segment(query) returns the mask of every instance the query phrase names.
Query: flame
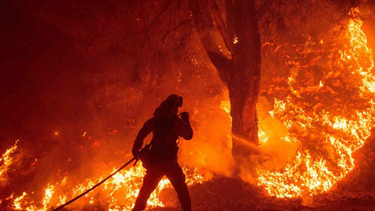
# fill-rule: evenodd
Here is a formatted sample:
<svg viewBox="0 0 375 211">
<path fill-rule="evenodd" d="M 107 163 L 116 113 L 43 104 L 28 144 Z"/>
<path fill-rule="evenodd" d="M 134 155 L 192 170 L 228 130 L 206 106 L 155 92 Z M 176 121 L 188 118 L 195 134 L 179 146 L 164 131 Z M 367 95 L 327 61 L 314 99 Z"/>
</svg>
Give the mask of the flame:
<svg viewBox="0 0 375 211">
<path fill-rule="evenodd" d="M 47 210 L 47 206 L 50 202 L 53 194 L 54 194 L 54 190 L 55 186 L 54 185 L 50 185 L 48 184 L 46 189 L 45 190 L 45 195 L 43 199 L 43 204 L 44 210 Z"/>
<path fill-rule="evenodd" d="M 5 180 L 5 176 L 7 171 L 9 167 L 13 162 L 13 158 L 10 156 L 16 151 L 17 147 L 17 143 L 20 141 L 18 140 L 16 140 L 15 144 L 4 153 L 0 159 L 0 162 L 4 163 L 0 166 L 0 181 L 3 180 Z"/>
<path fill-rule="evenodd" d="M 269 138 L 266 133 L 263 129 L 259 129 L 261 130 L 258 130 L 258 135 L 259 141 L 261 144 L 268 143 L 266 142 L 270 139 Z"/>
<path fill-rule="evenodd" d="M 231 107 L 230 100 L 226 100 L 228 101 L 221 101 L 220 108 L 221 109 L 225 111 L 226 113 L 230 114 Z"/>
<path fill-rule="evenodd" d="M 59 203 L 56 205 L 58 206 L 66 203 L 68 201 L 66 199 L 68 198 L 64 195 L 61 196 L 59 196 Z"/>
<path fill-rule="evenodd" d="M 329 69 L 321 72 L 321 76 L 311 76 L 311 67 L 321 59 L 320 55 L 313 57 L 309 63 L 291 61 L 287 64 L 292 66 L 291 73 L 287 80 L 289 91 L 283 100 L 275 96 L 274 107 L 270 113 L 272 117 L 280 119 L 288 130 L 290 134 L 282 139 L 286 141 L 299 143 L 300 147 L 293 161 L 290 161 L 282 171 L 259 169 L 258 185 L 264 187 L 271 196 L 282 197 L 299 197 L 309 195 L 314 195 L 327 191 L 355 167 L 352 153 L 360 148 L 370 135 L 370 129 L 374 126 L 375 104 L 372 99 L 375 91 L 375 77 L 372 72 L 374 65 L 372 52 L 367 46 L 367 38 L 361 28 L 363 23 L 359 17 L 359 8 L 354 8 L 349 12 L 350 18 L 345 41 L 340 50 L 333 51 L 328 55 L 333 60 L 331 66 L 323 65 Z M 310 42 L 300 54 L 311 56 Z M 320 40 L 320 47 L 329 42 Z"/>
<path fill-rule="evenodd" d="M 227 113 L 231 121 L 232 121 L 232 118 L 230 114 L 231 108 L 230 100 L 224 100 L 226 101 L 221 101 L 220 108 L 221 109 Z M 258 136 L 260 143 L 264 144 L 265 143 L 269 140 L 269 138 L 264 130 L 259 130 L 258 132 Z M 249 143 L 248 141 L 236 136 L 232 134 L 233 135 L 228 135 L 228 138 L 231 139 L 234 137 L 239 141 L 242 141 L 240 142 L 246 145 L 249 145 Z M 252 147 L 251 143 L 249 147 L 252 148 L 253 146 Z"/>
<path fill-rule="evenodd" d="M 239 41 L 237 36 L 235 35 L 234 34 L 233 40 L 233 44 L 237 44 Z"/>
<path fill-rule="evenodd" d="M 20 196 L 14 199 L 13 204 L 13 208 L 16 210 L 22 210 L 22 207 L 20 201 L 22 201 L 25 196 L 27 195 L 26 192 L 22 192 L 24 193 Z"/>
<path fill-rule="evenodd" d="M 96 195 L 92 192 L 88 193 L 81 200 L 88 204 L 92 205 L 98 202 L 99 203 L 108 203 L 108 210 L 114 211 L 127 210 L 131 210 L 134 205 L 135 201 L 143 182 L 143 178 L 146 172 L 142 165 L 138 165 L 126 170 L 124 170 L 116 174 L 102 185 L 96 188 L 103 192 L 106 197 Z M 21 196 L 14 198 L 12 208 L 15 210 L 40 211 L 47 211 L 52 206 L 56 207 L 67 202 L 68 198 L 72 198 L 80 194 L 95 185 L 103 179 L 102 177 L 88 179 L 83 183 L 77 185 L 72 189 L 69 195 L 58 189 L 68 185 L 68 177 L 64 177 L 61 182 L 54 185 L 48 184 L 44 191 L 44 196 L 40 204 L 25 198 L 28 195 L 25 191 Z M 147 203 L 149 207 L 164 207 L 164 205 L 159 198 L 159 194 L 165 189 L 173 187 L 167 178 L 163 178 L 156 189 L 151 195 Z M 186 181 L 188 185 L 192 185 L 206 181 L 208 177 L 203 176 L 197 169 L 192 169 L 184 167 L 183 170 L 187 176 Z M 13 199 L 13 193 L 12 195 L 5 200 L 9 200 Z"/>
</svg>

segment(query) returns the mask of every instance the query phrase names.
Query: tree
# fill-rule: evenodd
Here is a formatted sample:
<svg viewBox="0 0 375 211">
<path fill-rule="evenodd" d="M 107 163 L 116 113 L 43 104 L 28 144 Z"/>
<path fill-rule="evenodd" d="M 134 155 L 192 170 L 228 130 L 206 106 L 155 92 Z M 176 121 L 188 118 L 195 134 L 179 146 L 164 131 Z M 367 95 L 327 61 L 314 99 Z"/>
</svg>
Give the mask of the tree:
<svg viewBox="0 0 375 211">
<path fill-rule="evenodd" d="M 239 160 L 245 152 L 241 148 L 239 141 L 243 139 L 248 140 L 255 144 L 258 144 L 258 132 L 256 107 L 256 103 L 258 98 L 260 85 L 261 55 L 261 42 L 259 32 L 258 23 L 255 12 L 255 6 L 253 1 L 244 0 L 240 0 L 235 3 L 228 1 L 226 3 L 228 15 L 227 26 L 225 26 L 223 17 L 220 13 L 218 6 L 214 0 L 190 0 L 190 6 L 196 26 L 198 32 L 209 57 L 216 68 L 221 79 L 228 87 L 231 104 L 232 127 L 233 139 L 232 152 L 236 160 Z M 224 42 L 225 49 L 220 49 Z M 221 36 L 217 36 L 219 32 Z"/>
<path fill-rule="evenodd" d="M 260 87 L 261 65 L 261 33 L 260 22 L 265 18 L 267 23 L 273 21 L 278 29 L 282 28 L 288 12 L 291 14 L 298 15 L 303 19 L 309 19 L 308 14 L 303 15 L 308 7 L 310 9 L 318 2 L 313 1 L 305 2 L 296 1 L 268 0 L 261 1 L 249 0 L 225 0 L 224 12 L 220 9 L 216 0 L 189 0 L 189 5 L 192 12 L 194 21 L 202 43 L 211 61 L 216 68 L 221 80 L 228 87 L 231 106 L 230 114 L 232 118 L 232 154 L 237 163 L 241 163 L 241 159 L 250 152 L 240 145 L 243 140 L 258 145 L 258 121 L 256 108 Z M 328 1 L 332 5 L 343 7 L 352 6 L 356 4 L 356 0 L 342 1 L 334 1 Z M 265 13 L 274 15 L 265 17 Z"/>
</svg>

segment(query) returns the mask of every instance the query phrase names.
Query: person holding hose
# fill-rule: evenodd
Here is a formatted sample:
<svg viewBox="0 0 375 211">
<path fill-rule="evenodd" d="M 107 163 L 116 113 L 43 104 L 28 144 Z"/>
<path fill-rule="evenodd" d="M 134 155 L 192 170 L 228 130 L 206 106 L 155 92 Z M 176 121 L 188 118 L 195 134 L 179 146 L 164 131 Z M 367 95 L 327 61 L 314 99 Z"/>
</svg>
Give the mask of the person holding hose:
<svg viewBox="0 0 375 211">
<path fill-rule="evenodd" d="M 178 116 L 178 108 L 182 106 L 183 98 L 175 94 L 172 94 L 164 101 L 161 104 L 155 111 L 152 118 L 146 121 L 136 137 L 132 150 L 134 157 L 141 159 L 143 165 L 146 169 L 146 174 L 143 180 L 143 185 L 140 191 L 134 206 L 133 211 L 140 211 L 146 208 L 148 198 L 157 186 L 164 175 L 169 179 L 177 194 L 183 211 L 191 211 L 191 201 L 188 188 L 185 182 L 185 176 L 177 161 L 178 144 L 179 136 L 187 140 L 191 140 L 193 136 L 193 131 L 190 125 L 189 118 L 189 113 L 183 112 Z M 144 138 L 152 132 L 153 133 L 153 137 L 149 145 L 142 149 Z"/>
</svg>

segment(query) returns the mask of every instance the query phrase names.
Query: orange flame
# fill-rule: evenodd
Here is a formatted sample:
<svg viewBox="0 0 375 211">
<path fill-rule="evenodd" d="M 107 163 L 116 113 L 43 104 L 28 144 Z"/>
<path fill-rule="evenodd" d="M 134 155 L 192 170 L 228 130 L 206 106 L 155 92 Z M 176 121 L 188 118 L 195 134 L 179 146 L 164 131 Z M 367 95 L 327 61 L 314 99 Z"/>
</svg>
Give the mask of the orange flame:
<svg viewBox="0 0 375 211">
<path fill-rule="evenodd" d="M 5 176 L 7 171 L 9 167 L 13 162 L 13 158 L 10 156 L 16 151 L 17 147 L 17 144 L 19 140 L 16 140 L 15 144 L 4 153 L 0 158 L 0 162 L 4 162 L 3 163 L 0 167 L 0 181 L 5 179 Z"/>
<path fill-rule="evenodd" d="M 363 22 L 359 19 L 359 8 L 353 8 L 348 15 L 352 17 L 348 23 L 347 38 L 351 45 L 344 45 L 338 52 L 340 56 L 336 63 L 332 62 L 335 67 L 323 73 L 324 77 L 317 76 L 315 85 L 308 85 L 304 82 L 300 82 L 302 73 L 307 73 L 308 65 L 305 66 L 297 62 L 289 62 L 294 66 L 288 79 L 289 93 L 284 100 L 275 98 L 274 109 L 269 113 L 282 121 L 290 134 L 283 139 L 300 143 L 300 147 L 294 160 L 288 163 L 283 171 L 273 171 L 258 169 L 258 184 L 266 189 L 270 195 L 278 197 L 298 197 L 308 195 L 313 195 L 327 191 L 338 181 L 354 168 L 354 160 L 351 154 L 361 147 L 370 135 L 370 129 L 374 126 L 375 104 L 372 99 L 375 91 L 375 77 L 372 72 L 374 65 L 372 52 L 367 46 L 367 37 L 361 29 Z M 317 56 L 310 62 L 317 62 L 321 56 Z M 319 45 L 326 44 L 322 40 Z"/>
<path fill-rule="evenodd" d="M 86 203 L 91 205 L 99 201 L 99 203 L 108 203 L 108 210 L 114 211 L 127 210 L 131 210 L 134 204 L 136 198 L 142 185 L 142 181 L 145 174 L 145 170 L 139 163 L 138 165 L 122 171 L 113 176 L 113 178 L 105 182 L 99 189 L 104 192 L 107 197 L 97 196 L 92 192 L 87 194 L 83 197 L 82 201 L 86 200 Z M 86 180 L 86 182 L 77 185 L 71 190 L 71 194 L 56 194 L 64 192 L 58 189 L 68 184 L 68 178 L 64 177 L 62 181 L 54 185 L 48 184 L 45 189 L 45 193 L 41 203 L 36 203 L 24 197 L 28 195 L 25 191 L 21 196 L 17 197 L 13 200 L 13 209 L 16 210 L 39 211 L 48 211 L 52 205 L 58 206 L 67 202 L 67 198 L 72 198 L 90 188 L 103 179 L 104 178 L 95 178 Z M 168 179 L 163 178 L 156 189 L 151 195 L 148 201 L 148 207 L 164 207 L 164 203 L 159 199 L 159 195 L 162 190 L 172 187 Z M 197 169 L 192 169 L 182 168 L 187 176 L 186 181 L 188 185 L 191 185 L 204 182 L 208 178 L 199 173 Z M 13 195 L 6 200 L 13 199 Z"/>
</svg>

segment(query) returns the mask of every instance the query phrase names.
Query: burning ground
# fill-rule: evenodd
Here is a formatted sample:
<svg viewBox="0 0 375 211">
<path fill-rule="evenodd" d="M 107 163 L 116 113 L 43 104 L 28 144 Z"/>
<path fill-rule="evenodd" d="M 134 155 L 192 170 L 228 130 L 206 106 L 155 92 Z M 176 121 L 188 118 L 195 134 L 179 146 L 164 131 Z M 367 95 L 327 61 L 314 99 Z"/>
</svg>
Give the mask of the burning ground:
<svg viewBox="0 0 375 211">
<path fill-rule="evenodd" d="M 149 28 L 146 36 L 136 29 L 151 20 L 135 11 L 122 10 L 120 5 L 81 5 L 69 6 L 41 3 L 34 5 L 9 4 L 6 8 L 21 15 L 9 22 L 4 22 L 3 27 L 14 33 L 5 34 L 5 40 L 18 42 L 12 47 L 12 42 L 4 43 L 10 56 L 3 56 L 4 69 L 22 69 L 19 74 L 4 73 L 4 116 L 1 136 L 0 185 L 0 210 L 46 210 L 64 203 L 95 184 L 131 158 L 130 148 L 138 130 L 165 97 L 174 92 L 184 96 L 184 110 L 190 112 L 195 135 L 191 142 L 181 140 L 179 160 L 185 171 L 194 209 L 201 210 L 371 210 L 374 205 L 374 139 L 371 135 L 375 110 L 374 94 L 375 90 L 374 62 L 369 37 L 364 31 L 364 21 L 358 8 L 351 9 L 341 28 L 333 27 L 318 36 L 304 35 L 294 43 L 263 42 L 264 59 L 261 93 L 258 105 L 260 147 L 243 140 L 243 148 L 252 151 L 238 175 L 232 175 L 234 164 L 231 154 L 231 122 L 228 92 L 211 64 L 189 22 L 178 31 L 163 22 Z M 91 193 L 66 208 L 68 210 L 130 210 L 141 185 L 144 169 L 139 164 L 123 171 Z M 164 179 L 148 201 L 150 210 L 176 210 L 179 205 L 171 185 Z M 152 33 L 157 38 L 161 31 L 168 33 L 164 38 L 150 41 Z M 76 17 L 63 17 L 74 9 Z M 134 21 L 121 23 L 120 18 L 128 18 Z M 154 7 L 145 7 L 145 14 Z M 165 18 L 174 13 L 166 11 Z M 174 11 L 182 8 L 172 5 Z M 120 37 L 125 33 L 126 39 Z"/>
</svg>

